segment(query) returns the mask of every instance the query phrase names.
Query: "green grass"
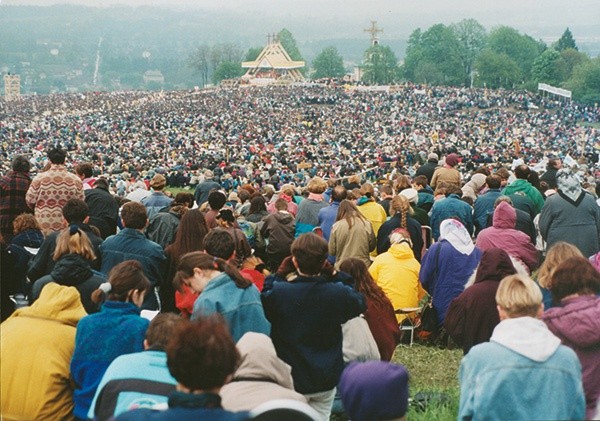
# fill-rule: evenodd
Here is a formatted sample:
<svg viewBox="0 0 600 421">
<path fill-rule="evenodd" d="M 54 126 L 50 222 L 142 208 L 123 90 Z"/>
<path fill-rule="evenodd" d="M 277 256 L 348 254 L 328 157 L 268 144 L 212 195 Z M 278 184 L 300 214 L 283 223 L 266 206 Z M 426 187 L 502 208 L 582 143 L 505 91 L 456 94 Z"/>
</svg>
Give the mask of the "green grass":
<svg viewBox="0 0 600 421">
<path fill-rule="evenodd" d="M 578 125 L 586 127 L 591 127 L 596 129 L 600 129 L 600 123 L 581 122 L 580 122 Z"/>
<path fill-rule="evenodd" d="M 411 398 L 420 392 L 444 393 L 449 399 L 446 403 L 433 400 L 428 404 L 425 411 L 417 411 L 414 405 L 410 405 L 407 419 L 411 421 L 420 420 L 453 420 L 457 418 L 460 391 L 458 381 L 458 368 L 463 355 L 461 349 L 441 349 L 437 347 L 415 344 L 411 347 L 402 344 L 397 348 L 392 361 L 406 366 L 410 375 L 410 394 Z"/>
</svg>

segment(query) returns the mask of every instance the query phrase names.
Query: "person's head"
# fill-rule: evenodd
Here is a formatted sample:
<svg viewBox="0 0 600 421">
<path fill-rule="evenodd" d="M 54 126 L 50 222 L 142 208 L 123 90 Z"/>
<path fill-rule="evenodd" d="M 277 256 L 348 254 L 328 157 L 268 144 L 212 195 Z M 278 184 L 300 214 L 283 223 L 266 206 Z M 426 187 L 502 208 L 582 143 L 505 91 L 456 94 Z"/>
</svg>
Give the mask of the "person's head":
<svg viewBox="0 0 600 421">
<path fill-rule="evenodd" d="M 380 187 L 380 194 L 382 199 L 388 198 L 393 196 L 393 189 L 391 185 L 389 184 L 385 184 Z"/>
<path fill-rule="evenodd" d="M 81 224 L 85 222 L 89 215 L 89 207 L 85 201 L 78 199 L 69 199 L 65 204 L 62 209 L 63 218 L 67 221 L 68 224 Z"/>
<path fill-rule="evenodd" d="M 400 214 L 401 226 L 403 227 L 407 227 L 407 216 L 412 215 L 414 211 L 412 209 L 408 200 L 405 196 L 401 195 L 396 195 L 392 200 L 390 204 L 390 213 L 393 217 L 397 214 Z"/>
<path fill-rule="evenodd" d="M 276 200 L 274 204 L 276 210 L 279 211 L 287 211 L 288 206 L 288 202 L 284 199 L 282 198 L 280 198 Z"/>
<path fill-rule="evenodd" d="M 347 189 L 342 185 L 336 185 L 333 189 L 331 195 L 331 200 L 334 202 L 340 202 L 346 199 L 348 194 Z"/>
<path fill-rule="evenodd" d="M 506 277 L 501 281 L 495 296 L 497 306 L 501 320 L 528 316 L 530 317 L 539 318 L 543 311 L 542 294 L 537 284 L 528 277 L 515 274 Z"/>
<path fill-rule="evenodd" d="M 439 156 L 435 153 L 430 153 L 428 156 L 428 162 L 437 163 L 439 159 Z"/>
<path fill-rule="evenodd" d="M 451 167 L 455 167 L 459 162 L 459 158 L 457 154 L 454 153 L 448 154 L 445 159 L 445 164 Z"/>
<path fill-rule="evenodd" d="M 109 191 L 109 182 L 105 178 L 101 177 L 97 179 L 96 179 L 93 184 L 93 187 L 96 188 L 102 189 L 106 191 Z"/>
<path fill-rule="evenodd" d="M 496 209 L 500 204 L 504 202 L 509 204 L 509 205 L 513 206 L 513 204 L 512 199 L 508 196 L 500 196 L 494 200 L 494 209 Z"/>
<path fill-rule="evenodd" d="M 392 231 L 392 232 L 389 236 L 390 244 L 401 244 L 405 243 L 409 245 L 408 246 L 412 248 L 412 241 L 410 235 L 410 233 L 404 228 L 398 228 Z"/>
<path fill-rule="evenodd" d="M 173 313 L 160 313 L 154 317 L 150 323 L 145 336 L 144 345 L 145 349 L 164 351 L 175 331 L 175 330 L 181 323 L 185 319 Z"/>
<path fill-rule="evenodd" d="M 446 196 L 447 192 L 447 188 L 449 185 L 448 183 L 441 181 L 443 182 L 438 182 L 435 189 L 434 194 L 435 197 L 444 196 Z"/>
<path fill-rule="evenodd" d="M 446 188 L 446 193 L 445 193 L 447 197 L 453 194 L 457 195 L 460 198 L 462 198 L 463 194 L 462 189 L 456 185 L 454 184 L 448 184 Z"/>
<path fill-rule="evenodd" d="M 242 276 L 237 269 L 229 264 L 224 259 L 216 257 L 204 252 L 192 252 L 186 254 L 180 258 L 174 278 L 173 285 L 180 291 L 183 284 L 189 287 L 194 291 L 199 293 L 203 291 L 206 286 L 213 279 L 221 273 L 225 273 L 231 278 L 238 288 L 246 288 L 253 284 Z"/>
<path fill-rule="evenodd" d="M 180 390 L 188 393 L 204 391 L 218 393 L 219 389 L 227 382 L 234 372 L 238 365 L 240 357 L 232 337 L 226 324 L 220 315 L 216 315 L 208 317 L 203 317 L 194 321 L 185 320 L 177 326 L 166 348 L 167 358 L 167 365 L 171 374 L 178 382 Z"/>
<path fill-rule="evenodd" d="M 155 191 L 162 191 L 166 185 L 166 178 L 161 174 L 156 174 L 151 180 L 149 184 L 151 188 Z"/>
<path fill-rule="evenodd" d="M 501 177 L 496 174 L 492 174 L 488 176 L 487 176 L 485 180 L 485 182 L 489 189 L 499 189 L 501 185 L 502 181 Z"/>
<path fill-rule="evenodd" d="M 556 175 L 556 181 L 558 190 L 566 195 L 570 197 L 577 197 L 581 194 L 582 190 L 581 183 L 578 176 L 569 169 L 565 168 L 558 171 Z"/>
<path fill-rule="evenodd" d="M 192 193 L 182 192 L 180 192 L 176 194 L 176 195 L 173 202 L 173 206 L 181 205 L 185 206 L 190 209 L 193 207 L 194 203 L 194 197 Z"/>
<path fill-rule="evenodd" d="M 360 175 L 356 174 L 349 176 L 348 181 L 348 183 L 353 184 L 360 184 L 361 180 L 361 179 Z"/>
<path fill-rule="evenodd" d="M 265 198 L 261 195 L 257 195 L 250 200 L 250 205 L 248 213 L 249 215 L 252 214 L 256 213 L 265 212 L 267 211 L 266 206 L 266 202 Z"/>
<path fill-rule="evenodd" d="M 517 273 L 517 271 L 513 264 L 509 255 L 507 252 L 501 249 L 492 247 L 484 251 L 477 267 L 475 275 L 475 283 L 486 281 L 493 281 L 500 282 L 505 277 Z"/>
<path fill-rule="evenodd" d="M 336 218 L 336 222 L 345 219 L 350 229 L 353 225 L 357 218 L 358 219 L 365 222 L 365 219 L 354 202 L 346 199 L 341 202 L 339 206 Z"/>
<path fill-rule="evenodd" d="M 205 219 L 203 213 L 198 209 L 191 209 L 182 216 L 173 244 L 170 246 L 174 257 L 178 257 L 186 253 L 193 251 L 199 251 L 204 249 L 204 240 L 208 232 Z"/>
<path fill-rule="evenodd" d="M 515 175 L 517 179 L 522 179 L 526 180 L 530 177 L 531 172 L 530 168 L 527 165 L 523 164 L 519 164 L 515 169 Z"/>
<path fill-rule="evenodd" d="M 495 174 L 499 176 L 501 179 L 501 186 L 506 186 L 510 177 L 510 173 L 507 168 L 501 167 L 495 171 Z"/>
<path fill-rule="evenodd" d="M 13 234 L 16 235 L 20 233 L 24 232 L 28 230 L 41 230 L 40 226 L 36 218 L 33 214 L 26 213 L 22 213 L 15 218 L 13 222 Z"/>
<path fill-rule="evenodd" d="M 87 162 L 85 162 L 78 164 L 75 168 L 75 173 L 82 179 L 84 179 L 89 178 L 93 176 L 93 167 L 91 163 Z"/>
<path fill-rule="evenodd" d="M 583 255 L 577 247 L 569 243 L 562 241 L 557 242 L 547 251 L 545 259 L 538 271 L 538 282 L 543 288 L 550 289 L 552 273 L 560 263 L 572 257 L 583 257 Z"/>
<path fill-rule="evenodd" d="M 208 180 L 212 180 L 214 178 L 214 174 L 211 170 L 207 170 L 203 172 L 204 178 L 204 179 L 208 181 Z"/>
<path fill-rule="evenodd" d="M 353 420 L 359 421 L 404 419 L 408 408 L 409 390 L 409 375 L 407 369 L 402 365 L 381 361 L 368 361 L 366 362 L 352 362 L 344 369 L 339 382 L 339 390 L 346 414 Z"/>
<path fill-rule="evenodd" d="M 551 290 L 554 301 L 558 303 L 564 298 L 573 295 L 597 295 L 600 291 L 600 274 L 593 266 L 588 259 L 582 256 L 576 256 L 568 258 L 559 264 L 551 274 L 549 289 Z"/>
<path fill-rule="evenodd" d="M 87 260 L 92 261 L 96 259 L 93 247 L 86 233 L 81 230 L 77 225 L 72 225 L 61 232 L 56 241 L 56 247 L 53 256 L 53 261 L 58 261 L 63 255 L 70 254 L 76 254 L 81 256 Z"/>
<path fill-rule="evenodd" d="M 395 181 L 395 190 L 398 192 L 412 187 L 412 185 L 410 179 L 405 175 L 398 175 Z"/>
<path fill-rule="evenodd" d="M 15 156 L 12 162 L 11 167 L 13 171 L 18 172 L 29 173 L 31 166 L 30 162 L 29 162 L 25 156 L 20 155 L 16 156 Z"/>
<path fill-rule="evenodd" d="M 562 162 L 560 158 L 552 158 L 548 160 L 547 166 L 547 170 L 554 169 L 561 169 L 562 167 Z"/>
<path fill-rule="evenodd" d="M 221 209 L 225 204 L 227 202 L 227 198 L 225 194 L 220 191 L 216 190 L 215 191 L 211 191 L 208 196 L 208 203 L 211 209 L 217 211 Z"/>
<path fill-rule="evenodd" d="M 56 164 L 60 165 L 64 164 L 66 159 L 67 153 L 65 150 L 59 147 L 55 147 L 50 149 L 47 153 L 48 158 L 52 164 Z"/>
<path fill-rule="evenodd" d="M 308 275 L 316 275 L 321 271 L 328 255 L 328 242 L 321 237 L 312 233 L 305 233 L 295 239 L 291 246 L 291 253 L 296 268 L 302 273 Z"/>
<path fill-rule="evenodd" d="M 405 197 L 411 204 L 416 205 L 418 202 L 418 192 L 416 189 L 412 188 L 408 188 L 403 190 L 398 194 L 401 196 Z"/>
<path fill-rule="evenodd" d="M 222 208 L 216 216 L 216 222 L 221 226 L 225 228 L 229 228 L 234 226 L 236 220 L 232 209 L 228 208 Z"/>
<path fill-rule="evenodd" d="M 244 203 L 250 199 L 251 195 L 246 189 L 241 189 L 241 187 L 238 191 L 238 196 L 239 202 L 243 204 Z"/>
<path fill-rule="evenodd" d="M 204 251 L 210 255 L 227 261 L 233 257 L 235 249 L 235 242 L 231 234 L 227 230 L 220 228 L 212 228 L 204 238 Z"/>
<path fill-rule="evenodd" d="M 427 177 L 424 175 L 419 175 L 413 178 L 412 185 L 416 190 L 421 190 L 425 188 L 429 185 Z"/>
<path fill-rule="evenodd" d="M 320 177 L 314 177 L 308 182 L 307 189 L 310 193 L 317 194 L 321 194 L 326 191 L 327 187 L 327 183 Z"/>
<path fill-rule="evenodd" d="M 368 182 L 366 183 L 365 183 L 361 186 L 360 191 L 361 195 L 371 200 L 375 200 L 375 190 L 373 184 L 372 184 Z"/>
<path fill-rule="evenodd" d="M 113 267 L 109 273 L 108 282 L 101 284 L 99 288 L 91 294 L 91 298 L 93 302 L 98 304 L 106 300 L 122 302 L 130 302 L 140 307 L 147 292 L 151 289 L 151 285 L 145 274 L 142 266 L 140 262 L 135 260 L 127 260 Z"/>
<path fill-rule="evenodd" d="M 122 206 L 121 217 L 123 224 L 126 228 L 138 229 L 139 230 L 145 228 L 148 219 L 147 216 L 147 212 L 145 206 L 139 202 L 131 201 Z"/>
</svg>

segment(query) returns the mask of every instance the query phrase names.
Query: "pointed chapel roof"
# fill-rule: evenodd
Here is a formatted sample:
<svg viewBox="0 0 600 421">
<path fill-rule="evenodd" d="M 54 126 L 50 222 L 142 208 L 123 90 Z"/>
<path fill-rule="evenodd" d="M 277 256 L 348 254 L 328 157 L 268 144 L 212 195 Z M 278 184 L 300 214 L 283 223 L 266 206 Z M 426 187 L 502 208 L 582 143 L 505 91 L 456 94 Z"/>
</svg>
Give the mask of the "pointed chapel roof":
<svg viewBox="0 0 600 421">
<path fill-rule="evenodd" d="M 279 41 L 275 41 L 268 44 L 254 61 L 242 62 L 241 67 L 255 69 L 259 68 L 264 69 L 295 69 L 305 67 L 305 61 L 293 61 L 285 50 L 281 43 Z"/>
</svg>

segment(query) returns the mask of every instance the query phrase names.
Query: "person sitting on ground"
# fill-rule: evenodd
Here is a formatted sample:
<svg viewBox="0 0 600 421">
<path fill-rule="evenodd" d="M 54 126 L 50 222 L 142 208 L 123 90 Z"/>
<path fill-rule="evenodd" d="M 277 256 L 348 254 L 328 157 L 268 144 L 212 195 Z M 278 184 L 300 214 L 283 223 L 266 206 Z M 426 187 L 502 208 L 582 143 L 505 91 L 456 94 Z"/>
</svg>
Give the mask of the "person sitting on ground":
<svg viewBox="0 0 600 421">
<path fill-rule="evenodd" d="M 429 212 L 434 202 L 434 190 L 429 186 L 427 178 L 423 175 L 418 175 L 413 179 L 412 186 L 418 193 L 418 199 L 417 206 L 427 212 Z"/>
<path fill-rule="evenodd" d="M 165 194 L 163 191 L 166 185 L 166 178 L 161 174 L 156 174 L 149 183 L 152 190 L 151 194 L 140 201 L 146 207 L 149 220 L 163 208 L 170 205 L 173 199 Z"/>
<path fill-rule="evenodd" d="M 568 258 L 560 263 L 551 274 L 549 286 L 555 301 L 559 306 L 549 309 L 542 315 L 542 319 L 553 333 L 561 339 L 562 343 L 575 351 L 581 363 L 583 372 L 583 383 L 586 399 L 586 419 L 591 419 L 594 415 L 597 403 L 600 399 L 600 296 L 600 273 L 582 256 Z"/>
<path fill-rule="evenodd" d="M 391 204 L 391 209 L 392 217 L 382 225 L 378 233 L 377 242 L 377 251 L 379 255 L 389 250 L 391 244 L 389 238 L 393 231 L 399 228 L 405 229 L 409 232 L 414 256 L 420 263 L 423 244 L 422 225 L 412 217 L 413 211 L 407 198 L 401 195 L 394 197 Z"/>
<path fill-rule="evenodd" d="M 431 179 L 430 184 L 434 190 L 440 182 L 443 182 L 454 185 L 459 188 L 461 187 L 462 181 L 460 172 L 455 168 L 459 163 L 459 159 L 458 155 L 454 153 L 449 153 L 445 158 L 444 164 L 436 169 Z"/>
<path fill-rule="evenodd" d="M 500 320 L 488 342 L 474 346 L 462 360 L 459 372 L 461 392 L 458 418 L 462 420 L 469 419 L 504 419 L 508 420 L 553 419 L 582 420 L 585 415 L 585 400 L 582 382 L 581 365 L 574 351 L 561 344 L 560 339 L 553 334 L 540 319 L 543 313 L 542 296 L 538 286 L 529 278 L 517 275 L 510 275 L 501 281 L 496 294 L 496 299 Z"/>
<path fill-rule="evenodd" d="M 272 325 L 271 337 L 277 351 L 277 355 L 292 367 L 295 390 L 304 395 L 310 404 L 320 415 L 322 419 L 329 419 L 336 386 L 344 366 L 342 350 L 342 324 L 366 311 L 366 304 L 363 296 L 351 288 L 352 280 L 348 274 L 333 271 L 331 266 L 326 261 L 328 250 L 327 242 L 322 238 L 312 233 L 302 235 L 295 240 L 291 248 L 292 256 L 285 259 L 276 274 L 267 277 L 261 296 L 266 316 Z"/>
<path fill-rule="evenodd" d="M 471 347 L 480 343 L 489 341 L 495 327 L 500 322 L 495 303 L 495 296 L 500 282 L 504 277 L 517 273 L 517 270 L 513 264 L 509 255 L 504 250 L 497 248 L 491 248 L 483 252 L 477 269 L 465 287 L 464 291 L 450 303 L 444 322 L 445 329 L 457 345 L 461 346 L 464 354 L 468 353 Z M 518 266 L 522 275 L 528 275 L 524 267 Z"/>
<path fill-rule="evenodd" d="M 91 295 L 106 279 L 101 273 L 93 271 L 90 264 L 95 260 L 95 255 L 87 235 L 74 224 L 59 234 L 53 258 L 56 263 L 51 273 L 37 280 L 32 287 L 30 302 L 37 300 L 43 288 L 48 284 L 52 282 L 67 286 L 74 286 L 80 294 L 81 301 L 88 314 L 98 312 L 98 307 L 92 300 Z"/>
<path fill-rule="evenodd" d="M 268 266 L 271 271 L 276 271 L 284 258 L 290 255 L 290 248 L 294 239 L 295 229 L 295 223 L 293 215 L 288 212 L 288 202 L 282 198 L 275 200 L 275 206 L 276 212 L 271 214 L 264 218 L 262 226 L 260 230 L 262 235 L 268 242 L 266 249 Z"/>
<path fill-rule="evenodd" d="M 240 357 L 225 323 L 220 317 L 201 318 L 195 321 L 183 321 L 176 329 L 166 348 L 167 358 L 167 365 L 171 374 L 177 380 L 176 391 L 168 398 L 168 410 L 137 409 L 123 413 L 117 417 L 115 421 L 159 421 L 204 419 L 208 420 L 231 421 L 245 420 L 249 418 L 246 412 L 233 413 L 222 408 L 219 393 L 224 384 L 230 379 L 239 363 Z"/>
<path fill-rule="evenodd" d="M 401 338 L 399 327 L 392 304 L 382 288 L 376 284 L 367 267 L 360 259 L 352 258 L 347 258 L 340 264 L 340 270 L 350 275 L 354 280 L 354 289 L 364 295 L 367 305 L 367 310 L 363 313 L 378 348 L 381 360 L 388 361 L 392 358 L 395 349 Z"/>
<path fill-rule="evenodd" d="M 99 178 L 94 181 L 93 188 L 84 191 L 85 197 L 85 201 L 89 207 L 89 224 L 96 227 L 100 230 L 101 236 L 104 239 L 111 235 L 115 235 L 117 231 L 117 227 L 119 216 L 119 204 L 117 200 L 109 191 L 109 182 L 104 178 Z"/>
<path fill-rule="evenodd" d="M 70 378 L 69 366 L 75 345 L 76 328 L 78 321 L 87 315 L 81 303 L 79 294 L 75 288 L 50 283 L 42 292 L 38 300 L 30 306 L 17 309 L 14 314 L 0 325 L 0 346 L 2 350 L 2 368 L 0 372 L 1 385 L 0 415 L 3 420 L 32 420 L 55 419 L 65 420 L 73 418 L 73 387 Z"/>
<path fill-rule="evenodd" d="M 377 203 L 373 184 L 367 182 L 362 185 L 360 190 L 361 196 L 356 201 L 356 206 L 365 219 L 370 222 L 376 239 L 380 228 L 387 219 L 387 214 L 383 207 Z M 378 254 L 376 250 L 372 250 L 371 256 L 375 256 Z"/>
<path fill-rule="evenodd" d="M 272 340 L 266 335 L 254 332 L 246 332 L 238 342 L 236 346 L 241 356 L 241 360 L 230 382 L 223 386 L 220 392 L 223 408 L 232 411 L 249 411 L 263 403 L 275 399 L 292 399 L 306 404 L 306 397 L 294 391 L 293 379 L 291 373 L 291 367 L 277 356 Z"/>
<path fill-rule="evenodd" d="M 195 320 L 203 316 L 219 313 L 224 317 L 227 322 L 234 340 L 238 340 L 247 332 L 252 331 L 269 335 L 272 327 L 265 317 L 258 289 L 247 279 L 242 276 L 236 268 L 222 259 L 203 252 L 192 252 L 181 257 L 174 280 L 175 285 L 186 284 L 194 291 L 200 294 L 195 303 L 191 319 Z"/>
<path fill-rule="evenodd" d="M 341 376 L 339 389 L 346 414 L 354 421 L 393 420 L 405 421 L 409 400 L 409 375 L 407 369 L 402 365 L 379 361 L 369 361 L 365 362 L 355 362 L 348 365 Z"/>
<path fill-rule="evenodd" d="M 473 210 L 471 206 L 465 202 L 461 200 L 462 194 L 462 190 L 457 186 L 453 184 L 447 184 L 445 191 L 445 198 L 442 200 L 437 200 L 431 208 L 430 217 L 430 223 L 434 240 L 437 241 L 440 235 L 440 226 L 441 222 L 449 218 L 456 218 L 460 220 L 462 224 L 466 229 L 469 235 L 473 235 L 473 218 L 472 214 Z"/>
<path fill-rule="evenodd" d="M 327 189 L 327 184 L 321 177 L 314 177 L 309 182 L 307 186 L 307 190 L 309 194 L 308 198 L 302 200 L 298 206 L 298 212 L 295 217 L 296 223 L 296 230 L 295 237 L 297 237 L 304 233 L 310 232 L 319 224 L 318 215 L 321 208 L 327 207 L 327 203 L 323 199 L 322 193 Z"/>
<path fill-rule="evenodd" d="M 109 365 L 98 386 L 88 414 L 88 419 L 101 420 L 107 420 L 129 410 L 144 407 L 149 408 L 158 404 L 166 404 L 170 395 L 175 391 L 177 382 L 171 375 L 167 366 L 167 356 L 165 350 L 168 342 L 183 319 L 172 313 L 160 313 L 150 323 L 144 341 L 144 351 L 119 356 Z"/>
<path fill-rule="evenodd" d="M 148 225 L 145 230 L 147 238 L 155 242 L 165 249 L 174 241 L 178 230 L 181 219 L 186 212 L 193 206 L 194 199 L 191 193 L 185 193 L 181 192 L 176 195 L 174 201 L 168 206 L 162 209 L 149 219 Z"/>
<path fill-rule="evenodd" d="M 28 265 L 43 244 L 44 238 L 41 228 L 35 216 L 28 213 L 23 213 L 15 218 L 13 222 L 13 236 L 8 246 L 8 251 L 12 254 L 13 260 L 13 266 L 12 266 L 15 291 L 23 294 L 28 295 L 30 286 L 27 282 L 26 275 L 28 271 Z"/>
<path fill-rule="evenodd" d="M 149 323 L 147 319 L 140 317 L 142 303 L 147 292 L 151 289 L 151 285 L 144 273 L 142 266 L 137 260 L 126 260 L 113 268 L 110 272 L 108 282 L 102 284 L 92 295 L 92 302 L 102 305 L 100 312 L 86 316 L 78 323 L 75 348 L 71 362 L 71 374 L 75 384 L 74 401 L 74 414 L 77 419 L 86 419 L 97 387 L 105 371 L 113 360 L 121 355 L 142 351 L 144 338 Z"/>
</svg>

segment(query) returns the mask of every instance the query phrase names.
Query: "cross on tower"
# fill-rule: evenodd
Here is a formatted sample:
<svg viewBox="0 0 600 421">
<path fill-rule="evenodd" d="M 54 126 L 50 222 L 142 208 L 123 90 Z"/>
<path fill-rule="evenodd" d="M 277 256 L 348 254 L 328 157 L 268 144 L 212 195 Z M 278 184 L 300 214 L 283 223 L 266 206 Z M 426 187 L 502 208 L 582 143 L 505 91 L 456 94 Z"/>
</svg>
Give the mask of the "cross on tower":
<svg viewBox="0 0 600 421">
<path fill-rule="evenodd" d="M 363 32 L 367 32 L 371 34 L 371 37 L 372 45 L 378 45 L 378 38 L 377 34 L 379 33 L 383 33 L 383 29 L 381 29 L 377 28 L 377 21 L 371 21 L 371 27 L 363 30 L 365 31 Z"/>
</svg>

